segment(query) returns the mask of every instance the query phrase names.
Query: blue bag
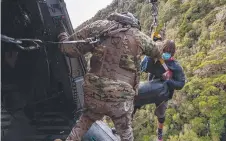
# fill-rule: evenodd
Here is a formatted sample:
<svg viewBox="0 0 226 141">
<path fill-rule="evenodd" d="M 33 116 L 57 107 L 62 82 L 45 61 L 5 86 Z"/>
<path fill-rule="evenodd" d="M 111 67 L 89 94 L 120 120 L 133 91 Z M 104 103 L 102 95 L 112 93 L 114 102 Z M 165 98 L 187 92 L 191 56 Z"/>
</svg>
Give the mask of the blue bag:
<svg viewBox="0 0 226 141">
<path fill-rule="evenodd" d="M 146 55 L 142 61 L 141 60 L 140 68 L 142 72 L 147 72 L 148 64 L 148 59 L 149 59 Z"/>
</svg>

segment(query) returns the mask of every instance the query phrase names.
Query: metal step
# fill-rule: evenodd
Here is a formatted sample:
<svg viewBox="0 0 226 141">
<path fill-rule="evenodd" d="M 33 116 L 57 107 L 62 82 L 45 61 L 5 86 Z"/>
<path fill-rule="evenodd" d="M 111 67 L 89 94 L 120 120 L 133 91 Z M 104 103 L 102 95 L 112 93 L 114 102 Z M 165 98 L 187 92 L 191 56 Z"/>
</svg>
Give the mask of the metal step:
<svg viewBox="0 0 226 141">
<path fill-rule="evenodd" d="M 5 136 L 7 133 L 8 135 L 10 124 L 11 126 L 11 120 L 12 118 L 10 114 L 9 116 L 9 114 L 5 109 L 1 107 L 1 138 Z"/>
<path fill-rule="evenodd" d="M 42 140 L 49 141 L 53 141 L 55 139 L 60 139 L 58 138 L 65 140 L 67 137 L 67 135 L 35 135 L 33 136 L 27 136 L 25 139 L 25 141 L 33 141 L 35 138 L 35 141 L 44 141 Z"/>
<path fill-rule="evenodd" d="M 37 130 L 46 130 L 44 131 L 51 130 L 55 130 L 59 131 L 70 130 L 70 128 L 66 126 L 40 126 L 42 127 L 38 127 Z"/>
<path fill-rule="evenodd" d="M 44 112 L 46 113 L 41 112 L 37 112 L 34 114 L 38 115 L 47 116 L 61 116 L 62 114 L 63 113 L 57 112 Z"/>
<path fill-rule="evenodd" d="M 8 129 L 11 123 L 11 121 L 3 121 L 5 122 L 1 122 L 1 129 Z"/>
<path fill-rule="evenodd" d="M 11 123 L 12 116 L 10 115 L 9 114 L 5 109 L 2 109 L 1 112 L 1 129 L 8 129 Z"/>
<path fill-rule="evenodd" d="M 4 94 L 4 92 L 9 92 L 18 91 L 18 86 L 14 84 L 8 84 L 6 85 L 2 85 L 1 90 Z"/>
<path fill-rule="evenodd" d="M 51 138 L 52 141 L 57 138 L 59 138 L 63 139 L 63 137 L 67 137 L 71 130 L 69 126 L 69 120 L 65 118 L 63 118 L 64 113 L 56 112 L 47 112 L 43 113 L 39 112 L 36 112 L 35 115 L 37 115 L 38 119 L 32 125 L 36 130 L 36 135 L 38 136 L 25 137 L 28 138 L 32 138 L 36 140 L 42 140 L 40 139 L 48 140 Z"/>
<path fill-rule="evenodd" d="M 1 111 L 1 122 L 6 121 L 10 121 L 12 117 L 7 113 L 2 113 Z"/>
</svg>

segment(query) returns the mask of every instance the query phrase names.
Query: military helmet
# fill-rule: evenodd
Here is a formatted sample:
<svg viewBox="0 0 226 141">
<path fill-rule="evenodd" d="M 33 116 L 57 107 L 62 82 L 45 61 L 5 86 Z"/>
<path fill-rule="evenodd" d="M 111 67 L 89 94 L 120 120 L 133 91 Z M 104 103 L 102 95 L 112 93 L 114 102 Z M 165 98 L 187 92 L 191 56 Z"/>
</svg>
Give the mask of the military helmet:
<svg viewBox="0 0 226 141">
<path fill-rule="evenodd" d="M 134 21 L 134 25 L 135 23 L 139 28 L 141 31 L 140 27 L 141 29 L 140 21 L 134 16 L 135 15 L 129 12 L 124 12 L 121 14 L 129 17 Z"/>
<path fill-rule="evenodd" d="M 132 13 L 128 12 L 123 12 L 120 14 L 127 16 L 133 20 L 134 22 L 134 23 L 138 24 L 139 22 L 140 21 L 136 18 L 135 17 Z"/>
<path fill-rule="evenodd" d="M 113 13 L 109 15 L 107 19 L 113 21 L 113 20 L 117 22 L 121 23 L 125 25 L 132 25 L 130 26 L 135 27 L 139 29 L 141 28 L 139 20 L 136 18 L 135 17 L 132 13 L 128 12 L 123 12 L 121 13 Z"/>
</svg>

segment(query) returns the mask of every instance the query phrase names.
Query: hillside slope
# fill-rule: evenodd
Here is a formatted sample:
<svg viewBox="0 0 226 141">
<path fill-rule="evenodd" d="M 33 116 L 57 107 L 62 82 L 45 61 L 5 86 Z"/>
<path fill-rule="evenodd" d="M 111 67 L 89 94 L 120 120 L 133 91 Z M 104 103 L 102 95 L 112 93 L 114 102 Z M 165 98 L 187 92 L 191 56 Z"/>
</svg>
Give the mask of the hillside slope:
<svg viewBox="0 0 226 141">
<path fill-rule="evenodd" d="M 166 37 L 176 41 L 177 49 L 177 53 L 176 57 L 183 67 L 187 77 L 187 82 L 183 90 L 176 92 L 172 101 L 170 101 L 166 116 L 166 123 L 164 131 L 165 132 L 164 139 L 170 141 L 176 141 L 180 140 L 187 141 L 216 141 L 225 140 L 226 128 L 226 0 L 159 0 L 159 29 L 166 22 Z M 101 10 L 91 19 L 84 23 L 75 30 L 77 30 L 94 21 L 104 18 L 112 12 L 117 10 L 119 12 L 128 10 L 133 13 L 139 18 L 142 25 L 142 30 L 147 33 L 152 22 L 151 11 L 151 5 L 146 3 L 141 0 L 114 0 L 111 5 Z M 147 105 L 137 112 L 134 123 L 133 122 L 135 139 L 137 141 L 148 141 L 156 139 L 156 125 L 157 121 L 153 113 L 155 105 Z M 142 75 L 144 80 L 146 75 Z"/>
</svg>

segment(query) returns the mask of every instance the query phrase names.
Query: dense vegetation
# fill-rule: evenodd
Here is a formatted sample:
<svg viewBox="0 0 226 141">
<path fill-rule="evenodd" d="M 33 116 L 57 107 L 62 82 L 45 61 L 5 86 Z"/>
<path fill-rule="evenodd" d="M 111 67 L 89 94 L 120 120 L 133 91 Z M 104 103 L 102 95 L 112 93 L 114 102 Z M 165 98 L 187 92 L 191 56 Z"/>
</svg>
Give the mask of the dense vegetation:
<svg viewBox="0 0 226 141">
<path fill-rule="evenodd" d="M 158 29 L 161 29 L 164 23 L 166 23 L 166 37 L 176 41 L 177 49 L 176 59 L 180 62 L 184 69 L 187 78 L 187 82 L 183 90 L 175 92 L 173 100 L 171 100 L 167 111 L 164 132 L 164 139 L 170 141 L 213 141 L 226 140 L 225 133 L 226 135 L 226 0 L 159 0 L 159 25 Z M 104 18 L 110 13 L 116 10 L 120 12 L 127 10 L 133 13 L 139 18 L 142 25 L 142 30 L 147 33 L 152 23 L 151 10 L 151 5 L 143 1 L 145 0 L 114 0 L 111 5 L 97 13 L 96 16 L 79 27 L 80 28 L 93 21 Z M 156 139 L 156 126 L 157 120 L 153 113 L 155 106 L 153 105 L 147 105 L 137 112 L 133 125 L 134 129 L 135 141 L 151 141 Z M 145 79 L 146 75 L 144 73 L 141 78 Z"/>
</svg>

